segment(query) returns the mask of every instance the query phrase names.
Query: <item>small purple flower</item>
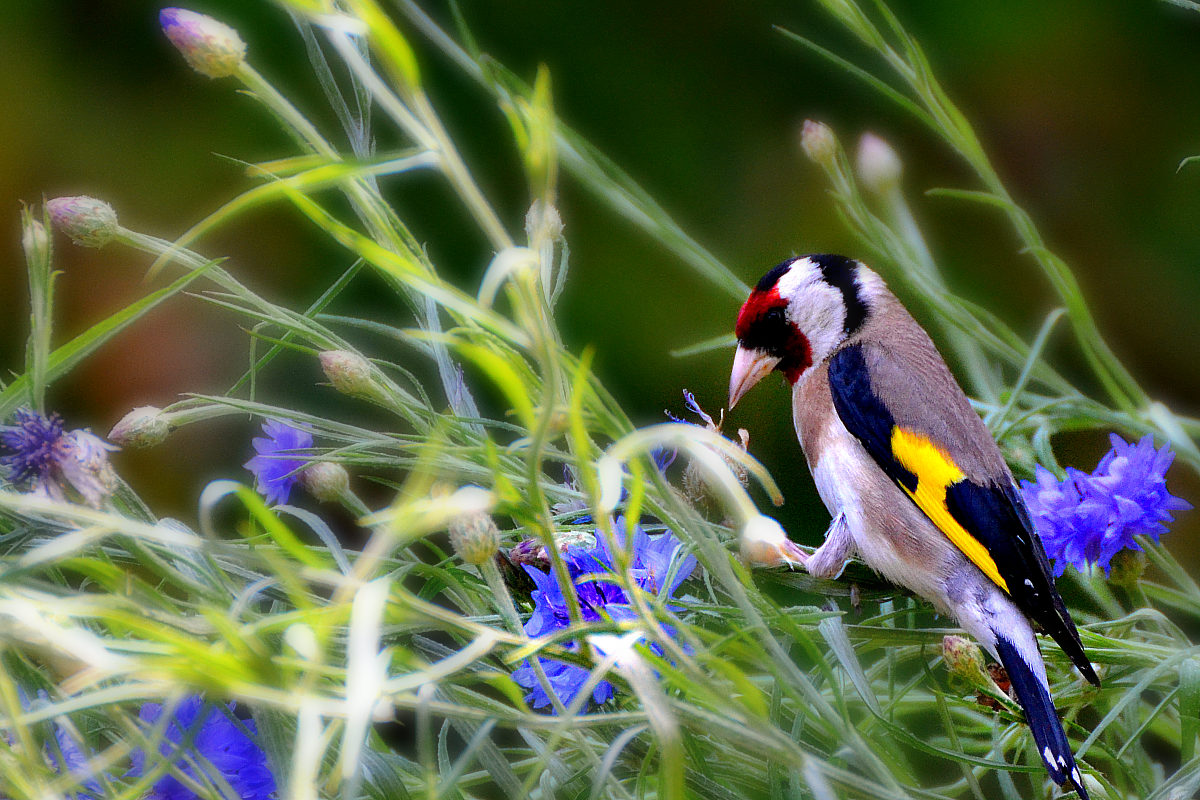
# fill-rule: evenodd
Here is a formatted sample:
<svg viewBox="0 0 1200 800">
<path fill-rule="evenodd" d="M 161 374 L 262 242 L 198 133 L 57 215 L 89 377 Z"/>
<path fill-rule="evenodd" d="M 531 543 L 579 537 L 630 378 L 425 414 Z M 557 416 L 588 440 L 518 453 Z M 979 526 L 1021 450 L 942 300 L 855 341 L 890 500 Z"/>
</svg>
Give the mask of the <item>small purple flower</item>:
<svg viewBox="0 0 1200 800">
<path fill-rule="evenodd" d="M 0 464 L 9 469 L 9 480 L 15 484 L 44 482 L 52 479 L 59 459 L 58 453 L 64 438 L 63 420 L 59 414 L 53 413 L 45 417 L 29 409 L 18 409 L 14 414 L 16 425 L 14 429 L 0 433 L 0 444 L 12 453 L 0 458 Z"/>
<path fill-rule="evenodd" d="M 613 559 L 603 541 L 603 536 L 597 534 L 595 547 L 590 549 L 568 548 L 564 553 L 584 622 L 598 622 L 603 620 L 624 621 L 637 617 L 625 592 L 613 579 Z M 652 537 L 639 527 L 634 527 L 631 572 L 638 586 L 646 592 L 669 598 L 696 567 L 695 556 L 678 557 L 681 543 L 669 532 Z M 524 627 L 526 635 L 533 637 L 543 636 L 571 625 L 565 595 L 554 575 L 523 563 L 524 568 L 538 588 L 531 594 L 536 608 Z M 539 660 L 554 694 L 565 705 L 569 705 L 580 692 L 589 675 L 589 669 L 539 656 Z M 536 708 L 551 706 L 551 699 L 542 686 L 531 664 L 527 662 L 513 673 L 514 680 L 520 685 L 531 690 L 525 699 Z M 592 692 L 591 701 L 601 705 L 615 695 L 615 687 L 609 681 L 600 681 Z M 620 517 L 616 522 L 615 531 L 619 546 L 625 547 L 626 521 Z M 661 646 L 651 643 L 648 648 L 657 655 L 663 656 Z M 578 651 L 578 642 L 571 641 L 565 647 L 571 651 Z M 673 578 L 668 582 L 672 564 L 678 561 Z"/>
<path fill-rule="evenodd" d="M 307 431 L 270 418 L 261 426 L 267 437 L 253 438 L 252 443 L 257 455 L 243 465 L 256 477 L 255 489 L 271 504 L 283 504 L 287 502 L 292 488 L 299 480 L 299 472 L 309 461 L 297 451 L 309 450 L 313 444 L 313 437 Z"/>
<path fill-rule="evenodd" d="M 1113 433 L 1110 438 L 1111 448 L 1091 475 L 1069 467 L 1066 478 L 1060 481 L 1048 470 L 1038 465 L 1033 482 L 1023 480 L 1021 488 L 1048 556 L 1053 560 L 1056 577 L 1062 575 L 1068 562 L 1082 572 L 1089 564 L 1100 564 L 1109 573 L 1113 557 L 1123 550 L 1142 550 L 1134 537 L 1143 534 L 1156 542 L 1167 529 L 1164 523 L 1173 521 L 1171 511 L 1190 509 L 1191 504 L 1168 493 L 1164 475 L 1176 456 L 1167 444 L 1156 451 L 1151 435 L 1147 435 L 1134 445 Z"/>
<path fill-rule="evenodd" d="M 0 433 L 0 448 L 10 452 L 0 458 L 0 465 L 7 469 L 9 482 L 26 487 L 32 493 L 66 502 L 68 489 L 72 489 L 91 506 L 98 507 L 110 492 L 114 479 L 106 453 L 119 449 L 85 430 L 64 431 L 62 416 L 53 413 L 47 417 L 29 409 L 19 409 L 14 413 L 15 425 Z"/>
<path fill-rule="evenodd" d="M 68 727 L 55 720 L 52 724 L 53 743 L 47 736 L 44 751 L 46 762 L 61 776 L 65 772 L 74 779 L 74 787 L 64 795 L 75 800 L 94 800 L 103 794 L 102 788 L 88 767 L 88 756 Z M 26 710 L 37 710 L 50 703 L 49 696 L 45 690 L 38 690 L 32 702 L 24 687 L 17 686 L 17 692 L 21 707 Z M 0 737 L 10 747 L 13 743 L 12 733 L 8 730 L 2 730 Z M 111 779 L 105 776 L 106 782 Z"/>
<path fill-rule="evenodd" d="M 275 794 L 276 784 L 264 752 L 253 737 L 258 733 L 253 719 L 241 720 L 234 716 L 234 703 L 225 708 L 206 703 L 200 696 L 189 696 L 175 708 L 173 717 L 166 725 L 160 752 L 162 757 L 172 760 L 173 768 L 157 780 L 146 797 L 150 800 L 195 800 L 199 795 L 172 773 L 182 773 L 201 785 L 215 787 L 218 795 L 225 797 L 226 784 L 240 800 L 268 800 Z M 127 777 L 139 777 L 155 767 L 156 756 L 148 760 L 145 752 L 138 750 L 132 756 L 133 768 Z M 139 719 L 148 726 L 158 722 L 163 710 L 161 703 L 147 703 L 141 708 Z"/>
<path fill-rule="evenodd" d="M 232 702 L 227 708 L 205 703 L 199 696 L 189 696 L 179 704 L 165 727 L 160 749 L 161 758 L 172 762 L 172 768 L 161 775 L 142 797 L 146 800 L 198 800 L 200 795 L 176 776 L 181 773 L 195 783 L 214 789 L 213 796 L 234 797 L 244 800 L 270 800 L 275 794 L 276 784 L 264 752 L 254 739 L 258 732 L 254 721 L 236 719 Z M 105 795 L 101 782 L 89 768 L 90 755 L 65 725 L 53 722 L 53 743 L 47 739 L 45 754 L 48 763 L 60 774 L 68 772 L 76 783 L 66 796 L 79 800 L 94 800 Z M 138 749 L 131 753 L 132 768 L 122 777 L 127 781 L 137 779 L 159 766 L 159 756 L 148 758 L 145 751 Z M 140 708 L 139 718 L 148 727 L 158 722 L 162 714 L 162 704 L 148 702 Z M 17 688 L 22 708 L 37 708 L 49 702 L 48 694 L 40 689 L 32 703 L 23 688 Z M 5 730 L 0 737 L 11 746 L 12 736 Z M 103 784 L 112 783 L 112 777 L 102 775 Z"/>
</svg>

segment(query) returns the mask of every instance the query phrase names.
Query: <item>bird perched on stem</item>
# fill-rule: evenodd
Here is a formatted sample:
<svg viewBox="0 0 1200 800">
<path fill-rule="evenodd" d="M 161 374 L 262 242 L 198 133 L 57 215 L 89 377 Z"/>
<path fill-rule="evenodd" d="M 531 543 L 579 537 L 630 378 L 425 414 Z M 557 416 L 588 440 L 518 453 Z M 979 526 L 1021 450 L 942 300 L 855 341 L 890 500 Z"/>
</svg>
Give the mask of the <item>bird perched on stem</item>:
<svg viewBox="0 0 1200 800">
<path fill-rule="evenodd" d="M 767 373 L 780 371 L 792 386 L 794 425 L 821 498 L 834 517 L 823 544 L 810 555 L 791 545 L 780 560 L 794 560 L 818 577 L 834 577 L 853 554 L 890 580 L 930 600 L 939 611 L 951 615 L 1005 666 L 1048 773 L 1061 786 L 1069 782 L 1083 800 L 1088 796 L 1053 703 L 1033 624 L 1050 634 L 1087 680 L 1099 685 L 1072 620 L 1055 587 L 1044 549 L 1003 455 L 927 335 L 874 272 L 859 262 L 837 255 L 810 255 L 786 260 L 764 275 L 741 308 L 736 324 L 737 346 L 730 383 L 730 408 Z"/>
</svg>

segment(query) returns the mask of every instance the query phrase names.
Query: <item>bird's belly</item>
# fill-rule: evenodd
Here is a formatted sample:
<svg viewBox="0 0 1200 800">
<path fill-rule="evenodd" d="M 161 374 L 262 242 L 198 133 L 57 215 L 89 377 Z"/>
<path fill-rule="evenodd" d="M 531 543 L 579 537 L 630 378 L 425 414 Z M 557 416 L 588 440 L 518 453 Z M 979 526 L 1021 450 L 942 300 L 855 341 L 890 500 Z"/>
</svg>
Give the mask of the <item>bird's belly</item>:
<svg viewBox="0 0 1200 800">
<path fill-rule="evenodd" d="M 973 572 L 973 566 L 950 541 L 882 471 L 860 444 L 843 429 L 843 436 L 828 437 L 817 462 L 810 465 L 819 494 L 833 516 L 844 515 L 858 555 L 867 565 L 884 577 L 930 600 L 942 613 L 951 613 L 952 584 Z"/>
</svg>

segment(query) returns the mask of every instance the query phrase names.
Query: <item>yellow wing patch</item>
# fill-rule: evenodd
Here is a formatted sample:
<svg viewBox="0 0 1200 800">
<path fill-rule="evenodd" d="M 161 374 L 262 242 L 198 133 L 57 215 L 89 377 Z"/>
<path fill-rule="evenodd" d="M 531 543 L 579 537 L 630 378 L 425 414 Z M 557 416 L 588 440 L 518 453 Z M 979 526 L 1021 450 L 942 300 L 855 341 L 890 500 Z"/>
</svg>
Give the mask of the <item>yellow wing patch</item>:
<svg viewBox="0 0 1200 800">
<path fill-rule="evenodd" d="M 948 487 L 964 479 L 965 475 L 947 454 L 923 435 L 895 426 L 892 431 L 890 442 L 892 454 L 898 463 L 918 478 L 916 490 L 911 492 L 904 484 L 899 485 L 926 515 L 951 541 L 962 552 L 996 584 L 1008 594 L 1009 589 L 1000 574 L 996 563 L 984 546 L 952 516 L 947 507 L 946 498 Z"/>
</svg>

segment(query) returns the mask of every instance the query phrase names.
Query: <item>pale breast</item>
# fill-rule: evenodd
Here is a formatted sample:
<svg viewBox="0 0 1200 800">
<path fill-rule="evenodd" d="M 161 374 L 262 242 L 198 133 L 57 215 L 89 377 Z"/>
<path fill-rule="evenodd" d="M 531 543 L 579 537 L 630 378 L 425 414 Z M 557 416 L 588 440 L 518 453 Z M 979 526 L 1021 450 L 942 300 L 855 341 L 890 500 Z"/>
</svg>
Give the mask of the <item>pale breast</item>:
<svg viewBox="0 0 1200 800">
<path fill-rule="evenodd" d="M 832 515 L 844 514 L 858 555 L 867 565 L 887 579 L 931 600 L 941 612 L 950 613 L 946 584 L 955 575 L 973 569 L 968 560 L 887 477 L 857 440 L 852 437 L 834 412 L 825 373 L 813 373 L 812 379 L 797 387 L 793 396 L 795 426 L 820 495 Z M 821 414 L 822 404 L 829 410 Z"/>
</svg>

